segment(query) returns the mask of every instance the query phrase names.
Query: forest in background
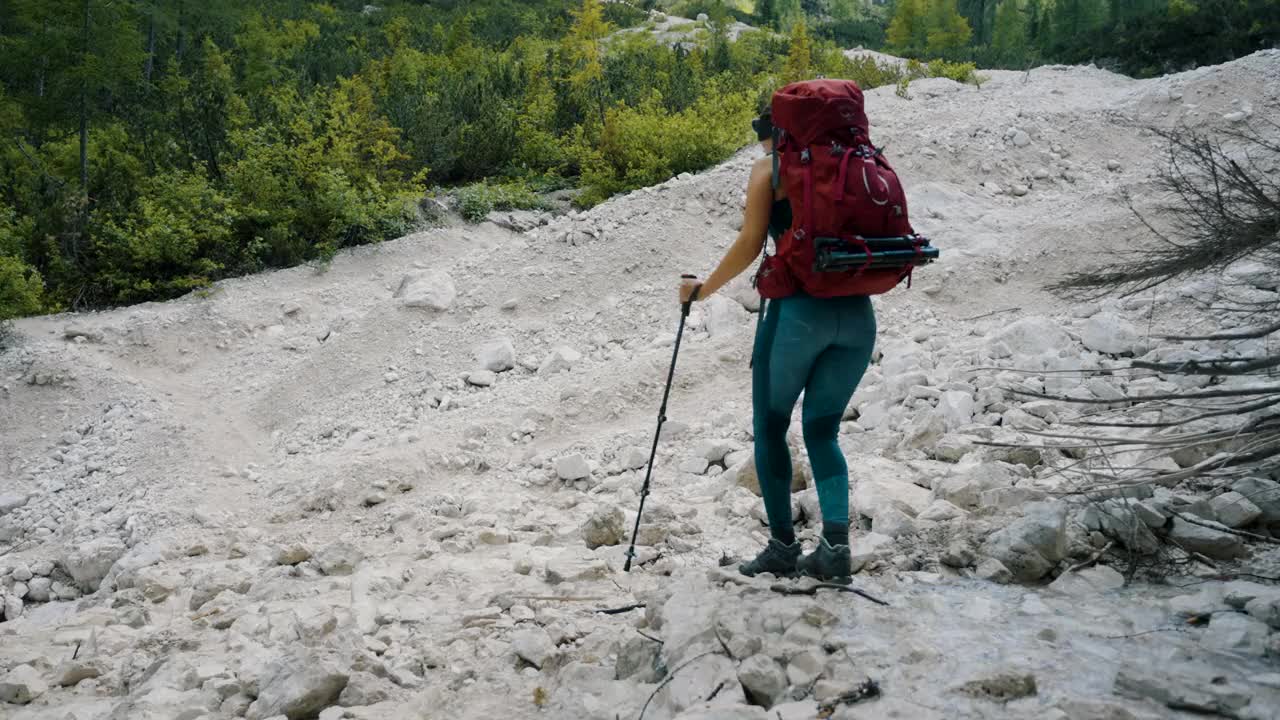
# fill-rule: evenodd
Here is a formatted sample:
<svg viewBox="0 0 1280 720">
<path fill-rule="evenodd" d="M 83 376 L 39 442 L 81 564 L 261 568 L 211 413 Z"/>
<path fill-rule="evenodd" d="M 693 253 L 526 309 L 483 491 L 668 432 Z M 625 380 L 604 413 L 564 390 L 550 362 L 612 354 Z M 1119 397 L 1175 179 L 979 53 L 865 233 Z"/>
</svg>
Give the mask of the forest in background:
<svg viewBox="0 0 1280 720">
<path fill-rule="evenodd" d="M 399 1 L 225 0 L 5 0 L 0 3 L 0 318 L 172 298 L 224 277 L 327 259 L 342 247 L 392 238 L 428 221 L 423 196 L 449 188 L 470 220 L 496 207 L 540 207 L 544 193 L 571 187 L 579 207 L 720 162 L 753 139 L 747 121 L 779 84 L 819 74 L 852 78 L 868 88 L 929 74 L 972 80 L 973 64 L 1017 68 L 1038 62 L 1099 59 L 1137 74 L 1242 55 L 1275 38 L 1278 0 L 1201 1 L 1138 0 L 1119 13 L 1108 0 L 901 0 L 889 6 L 867 6 L 859 0 L 698 0 L 614 3 L 597 0 L 479 0 Z M 845 58 L 840 49 L 861 44 L 937 61 L 903 71 Z M 652 33 L 615 31 L 652 25 L 651 8 L 691 18 L 689 42 L 663 43 Z M 1179 27 L 1200 44 L 1165 46 Z M 1189 29 L 1214 7 L 1219 25 Z M 734 20 L 761 28 L 730 39 Z"/>
</svg>

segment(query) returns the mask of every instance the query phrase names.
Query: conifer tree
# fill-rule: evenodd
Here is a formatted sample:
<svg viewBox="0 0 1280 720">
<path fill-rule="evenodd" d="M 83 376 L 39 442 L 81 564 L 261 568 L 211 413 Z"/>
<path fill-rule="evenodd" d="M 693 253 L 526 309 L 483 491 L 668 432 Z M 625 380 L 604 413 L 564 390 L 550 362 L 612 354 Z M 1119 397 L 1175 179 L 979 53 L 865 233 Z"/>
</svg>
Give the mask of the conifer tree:
<svg viewBox="0 0 1280 720">
<path fill-rule="evenodd" d="M 927 40 L 926 49 L 931 54 L 942 53 L 962 49 L 969 41 L 973 33 L 968 22 L 958 11 L 956 0 L 929 0 L 929 10 L 927 20 Z"/>
<path fill-rule="evenodd" d="M 898 0 L 893 16 L 886 32 L 886 38 L 891 48 L 900 52 L 915 49 L 923 49 L 927 41 L 926 0 Z"/>
<path fill-rule="evenodd" d="M 1019 7 L 1018 0 L 1003 0 L 997 9 L 991 44 L 1001 61 L 1008 63 L 1020 63 L 1026 59 L 1028 47 L 1027 17 Z"/>
<path fill-rule="evenodd" d="M 574 23 L 565 39 L 566 53 L 570 66 L 568 81 L 583 109 L 595 112 L 600 122 L 604 123 L 606 91 L 601 42 L 609 31 L 609 26 L 603 17 L 603 5 L 601 0 L 584 0 L 581 9 L 572 12 Z"/>
<path fill-rule="evenodd" d="M 794 24 L 790 35 L 788 56 L 784 67 L 783 82 L 788 83 L 809 79 L 812 72 L 812 53 L 811 42 L 805 24 L 802 20 Z"/>
</svg>

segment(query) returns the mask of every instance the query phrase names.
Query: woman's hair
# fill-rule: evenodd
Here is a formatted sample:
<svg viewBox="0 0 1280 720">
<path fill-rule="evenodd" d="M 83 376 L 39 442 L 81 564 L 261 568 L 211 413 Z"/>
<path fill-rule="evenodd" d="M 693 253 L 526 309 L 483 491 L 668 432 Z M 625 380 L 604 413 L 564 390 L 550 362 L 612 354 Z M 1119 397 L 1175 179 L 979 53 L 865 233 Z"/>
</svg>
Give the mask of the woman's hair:
<svg viewBox="0 0 1280 720">
<path fill-rule="evenodd" d="M 752 126 L 756 133 L 759 141 L 773 138 L 772 112 L 771 107 L 767 106 L 761 112 L 758 117 L 752 120 Z"/>
</svg>

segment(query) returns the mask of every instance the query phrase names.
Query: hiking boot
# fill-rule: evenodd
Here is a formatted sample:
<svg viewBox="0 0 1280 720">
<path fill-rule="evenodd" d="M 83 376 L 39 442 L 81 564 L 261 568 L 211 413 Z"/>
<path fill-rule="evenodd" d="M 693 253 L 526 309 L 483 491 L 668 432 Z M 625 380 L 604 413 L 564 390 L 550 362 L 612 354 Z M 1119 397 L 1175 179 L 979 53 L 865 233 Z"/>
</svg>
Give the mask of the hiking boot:
<svg viewBox="0 0 1280 720">
<path fill-rule="evenodd" d="M 743 575 L 754 576 L 760 573 L 770 573 L 782 577 L 795 577 L 797 569 L 797 562 L 801 553 L 800 541 L 795 539 L 791 545 L 785 545 L 775 538 L 771 538 L 765 549 L 754 559 L 740 565 L 739 570 Z"/>
<path fill-rule="evenodd" d="M 851 553 L 849 545 L 839 545 L 833 546 L 823 537 L 813 552 L 805 556 L 798 561 L 798 569 L 800 574 L 826 582 L 845 584 L 851 583 Z"/>
</svg>

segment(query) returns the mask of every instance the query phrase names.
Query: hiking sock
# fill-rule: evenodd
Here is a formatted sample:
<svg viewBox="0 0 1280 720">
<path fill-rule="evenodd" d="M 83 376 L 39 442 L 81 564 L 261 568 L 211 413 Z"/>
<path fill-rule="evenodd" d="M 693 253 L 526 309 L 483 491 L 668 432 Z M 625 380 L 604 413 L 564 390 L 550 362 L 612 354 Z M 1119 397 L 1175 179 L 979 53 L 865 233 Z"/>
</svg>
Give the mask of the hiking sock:
<svg viewBox="0 0 1280 720">
<path fill-rule="evenodd" d="M 772 537 L 785 545 L 792 545 L 795 541 L 794 526 L 788 526 L 784 528 L 770 528 Z M 847 530 L 846 535 L 847 538 Z"/>
<path fill-rule="evenodd" d="M 848 524 L 831 523 L 824 523 L 822 535 L 829 545 L 833 546 L 844 545 L 849 545 L 849 528 Z"/>
</svg>

